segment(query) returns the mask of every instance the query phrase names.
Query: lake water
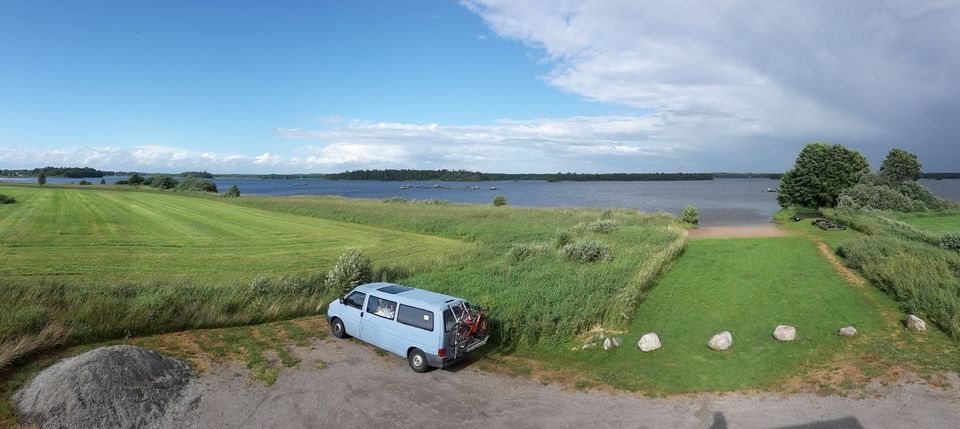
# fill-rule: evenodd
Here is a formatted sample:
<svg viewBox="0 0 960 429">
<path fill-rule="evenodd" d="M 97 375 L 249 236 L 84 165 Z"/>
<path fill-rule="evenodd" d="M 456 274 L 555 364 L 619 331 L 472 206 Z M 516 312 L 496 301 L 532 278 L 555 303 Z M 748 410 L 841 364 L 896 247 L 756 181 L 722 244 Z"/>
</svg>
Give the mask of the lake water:
<svg viewBox="0 0 960 429">
<path fill-rule="evenodd" d="M 636 182 L 559 182 L 531 181 L 465 182 L 425 182 L 335 181 L 320 179 L 285 180 L 279 179 L 227 179 L 214 179 L 221 192 L 236 184 L 244 195 L 337 195 L 354 198 L 371 198 L 440 199 L 460 203 L 489 204 L 495 195 L 504 195 L 510 205 L 533 207 L 571 207 L 634 208 L 649 212 L 663 211 L 676 214 L 687 204 L 693 204 L 700 212 L 702 225 L 709 226 L 751 225 L 769 222 L 772 215 L 779 209 L 775 193 L 765 191 L 778 186 L 778 181 L 767 179 L 720 179 L 709 181 Z M 922 180 L 921 182 L 943 197 L 960 201 L 960 180 Z M 81 179 L 48 178 L 49 183 L 67 183 Z M 33 183 L 36 179 L 3 179 Z M 122 177 L 108 177 L 107 182 L 111 184 Z M 99 184 L 99 177 L 87 181 Z"/>
</svg>

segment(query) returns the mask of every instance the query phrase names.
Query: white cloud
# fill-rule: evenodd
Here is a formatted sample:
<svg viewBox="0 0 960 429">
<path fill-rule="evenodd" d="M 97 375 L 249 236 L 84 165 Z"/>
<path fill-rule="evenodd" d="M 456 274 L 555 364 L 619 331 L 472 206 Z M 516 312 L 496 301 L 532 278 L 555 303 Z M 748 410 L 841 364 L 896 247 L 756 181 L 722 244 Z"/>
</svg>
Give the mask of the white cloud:
<svg viewBox="0 0 960 429">
<path fill-rule="evenodd" d="M 960 1 L 862 1 L 828 2 L 785 1 L 735 1 L 493 0 L 469 0 L 461 3 L 480 16 L 498 36 L 522 42 L 542 52 L 551 70 L 542 78 L 554 87 L 595 100 L 679 115 L 696 114 L 682 122 L 700 121 L 712 125 L 673 130 L 672 134 L 708 152 L 711 147 L 734 147 L 742 137 L 771 141 L 795 141 L 795 145 L 813 139 L 828 139 L 885 151 L 892 144 L 904 145 L 938 159 L 947 151 L 959 156 L 955 143 L 960 134 L 960 125 L 948 118 L 960 116 L 960 55 L 956 55 L 960 39 Z M 753 149 L 769 152 L 769 144 Z"/>
</svg>

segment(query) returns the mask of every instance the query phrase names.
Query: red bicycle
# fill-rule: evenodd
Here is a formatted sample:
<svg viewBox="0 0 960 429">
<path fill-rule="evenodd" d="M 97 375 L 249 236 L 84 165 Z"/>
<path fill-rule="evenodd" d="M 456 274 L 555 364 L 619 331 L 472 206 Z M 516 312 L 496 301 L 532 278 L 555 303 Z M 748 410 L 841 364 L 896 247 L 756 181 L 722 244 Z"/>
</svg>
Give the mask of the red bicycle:
<svg viewBox="0 0 960 429">
<path fill-rule="evenodd" d="M 479 339 L 483 339 L 487 338 L 489 330 L 489 326 L 487 318 L 479 308 L 475 307 L 469 307 L 462 302 L 460 302 L 457 307 L 454 307 L 454 315 L 458 317 L 457 330 L 457 342 L 459 346 L 474 338 Z"/>
</svg>

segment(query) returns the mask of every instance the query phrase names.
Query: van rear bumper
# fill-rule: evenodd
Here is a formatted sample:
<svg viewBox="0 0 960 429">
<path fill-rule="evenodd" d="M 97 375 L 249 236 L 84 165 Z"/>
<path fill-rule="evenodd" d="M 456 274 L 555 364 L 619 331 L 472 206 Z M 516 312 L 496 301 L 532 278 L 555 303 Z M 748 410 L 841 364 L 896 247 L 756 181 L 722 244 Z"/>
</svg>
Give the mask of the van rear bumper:
<svg viewBox="0 0 960 429">
<path fill-rule="evenodd" d="M 426 354 L 428 363 L 429 366 L 439 368 L 447 368 L 465 359 L 469 354 L 471 352 L 486 344 L 490 336 L 488 336 L 482 340 L 475 341 L 459 352 L 455 358 L 452 357 L 442 358 L 436 355 Z"/>
</svg>

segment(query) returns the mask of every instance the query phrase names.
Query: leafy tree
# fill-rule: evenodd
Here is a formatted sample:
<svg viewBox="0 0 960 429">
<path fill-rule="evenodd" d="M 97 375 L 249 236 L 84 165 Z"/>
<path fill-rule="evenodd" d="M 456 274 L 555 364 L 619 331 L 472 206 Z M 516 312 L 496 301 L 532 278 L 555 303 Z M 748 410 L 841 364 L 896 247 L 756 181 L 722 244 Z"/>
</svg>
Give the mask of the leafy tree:
<svg viewBox="0 0 960 429">
<path fill-rule="evenodd" d="M 46 184 L 47 180 L 46 181 L 46 176 L 44 173 L 40 173 L 37 177 L 37 182 L 40 186 L 44 186 Z"/>
<path fill-rule="evenodd" d="M 176 185 L 176 191 L 201 192 L 208 192 L 217 193 L 218 191 L 216 186 L 213 182 L 206 180 L 195 178 L 185 178 Z"/>
<path fill-rule="evenodd" d="M 106 183 L 105 179 L 103 178 L 101 178 L 100 181 L 100 185 L 105 185 Z"/>
<path fill-rule="evenodd" d="M 892 184 L 897 185 L 902 182 L 907 181 L 917 181 L 921 176 L 921 165 L 918 160 L 916 155 L 897 148 L 891 150 L 882 164 L 879 171 L 880 176 L 887 180 Z"/>
<path fill-rule="evenodd" d="M 799 155 L 793 168 L 785 173 L 781 181 L 778 202 L 784 207 L 795 205 L 813 207 L 830 207 L 834 206 L 840 193 L 857 183 L 869 168 L 869 164 L 862 154 L 838 144 L 828 144 L 816 142 L 806 145 Z"/>
<path fill-rule="evenodd" d="M 225 197 L 232 198 L 240 197 L 240 191 L 236 184 L 234 184 L 229 188 L 227 192 L 226 192 L 221 196 Z"/>
<path fill-rule="evenodd" d="M 498 195 L 494 197 L 492 204 L 496 207 L 505 206 L 507 205 L 507 201 L 505 196 L 502 195 Z"/>
</svg>

